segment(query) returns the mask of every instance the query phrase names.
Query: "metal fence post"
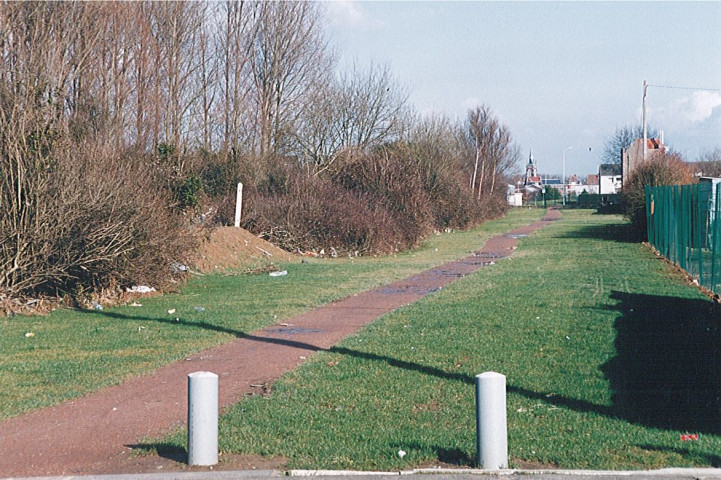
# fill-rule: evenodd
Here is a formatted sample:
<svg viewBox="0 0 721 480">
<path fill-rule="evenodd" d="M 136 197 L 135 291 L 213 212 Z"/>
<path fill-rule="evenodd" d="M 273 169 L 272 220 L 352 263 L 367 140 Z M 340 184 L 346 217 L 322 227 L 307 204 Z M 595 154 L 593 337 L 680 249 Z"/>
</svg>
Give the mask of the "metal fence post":
<svg viewBox="0 0 721 480">
<path fill-rule="evenodd" d="M 492 372 L 486 372 L 476 376 L 476 396 L 477 450 L 477 462 L 479 467 L 488 470 L 508 469 L 507 427 L 506 412 L 506 377 L 500 373 Z"/>
<path fill-rule="evenodd" d="M 188 374 L 188 465 L 206 466 L 218 464 L 218 377 L 215 373 L 201 371 Z"/>
</svg>

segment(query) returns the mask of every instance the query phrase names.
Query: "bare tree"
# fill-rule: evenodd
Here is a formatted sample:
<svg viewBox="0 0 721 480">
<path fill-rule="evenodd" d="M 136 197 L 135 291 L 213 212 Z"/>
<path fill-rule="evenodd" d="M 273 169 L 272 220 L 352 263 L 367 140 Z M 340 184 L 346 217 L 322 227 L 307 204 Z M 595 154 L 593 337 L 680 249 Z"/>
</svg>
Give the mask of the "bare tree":
<svg viewBox="0 0 721 480">
<path fill-rule="evenodd" d="M 246 134 L 250 129 L 246 124 L 248 117 L 248 97 L 251 85 L 249 72 L 252 43 L 251 31 L 252 27 L 251 16 L 253 5 L 248 2 L 225 1 L 223 5 L 222 25 L 219 29 L 217 44 L 220 51 L 218 55 L 222 60 L 221 103 L 222 107 L 222 148 L 226 151 L 232 150 L 238 152 L 243 149 L 242 144 L 247 140 Z"/>
<path fill-rule="evenodd" d="M 305 168 L 308 175 L 317 175 L 330 167 L 344 150 L 341 138 L 337 134 L 336 124 L 337 120 L 336 112 L 341 101 L 342 94 L 338 83 L 332 81 L 327 84 L 314 89 L 308 99 L 308 106 L 296 125 L 294 143 L 294 149 L 300 162 Z"/>
<path fill-rule="evenodd" d="M 258 152 L 260 156 L 279 153 L 285 137 L 294 127 L 296 120 L 306 106 L 307 93 L 320 78 L 328 73 L 332 64 L 332 59 L 321 29 L 319 5 L 311 2 L 263 2 L 254 4 L 253 15 L 254 24 L 251 63 L 254 88 L 253 103 L 257 113 Z"/>
<path fill-rule="evenodd" d="M 163 90 L 162 96 L 167 99 L 166 109 L 167 113 L 164 124 L 164 142 L 178 147 L 186 145 L 189 131 L 188 114 L 196 102 L 202 95 L 202 90 L 195 81 L 197 72 L 201 69 L 200 58 L 196 49 L 200 45 L 199 38 L 204 18 L 204 11 L 206 4 L 198 2 L 163 2 L 156 4 L 155 19 L 155 37 L 159 47 L 160 61 L 156 66 L 161 72 L 159 84 Z"/>
<path fill-rule="evenodd" d="M 68 132 L 68 118 L 76 112 L 81 94 L 81 82 L 97 37 L 85 35 L 92 31 L 90 23 L 94 20 L 86 15 L 87 4 L 35 3 L 21 3 L 5 2 L 0 10 L 0 49 L 3 60 L 0 64 L 0 289 L 32 287 L 25 271 L 47 253 L 48 246 L 42 240 L 45 232 L 54 228 L 50 222 L 52 205 L 46 202 L 45 192 L 49 187 L 50 174 L 57 166 L 58 159 L 53 156 L 54 148 Z"/>
<path fill-rule="evenodd" d="M 132 63 L 129 67 L 130 72 L 132 113 L 134 117 L 134 129 L 129 136 L 133 145 L 143 151 L 155 146 L 158 139 L 159 125 L 156 119 L 159 114 L 158 107 L 161 99 L 156 96 L 154 86 L 158 85 L 157 76 L 157 71 L 154 67 L 154 62 L 159 57 L 157 45 L 152 33 L 152 20 L 154 4 L 146 2 L 133 3 L 134 8 L 131 16 L 132 20 L 128 30 L 128 42 L 127 49 L 131 52 Z"/>
<path fill-rule="evenodd" d="M 470 186 L 473 194 L 475 193 L 476 183 L 476 178 L 478 174 L 479 163 L 481 163 L 484 133 L 489 115 L 486 107 L 478 107 L 469 111 L 467 118 L 463 137 L 467 147 L 471 150 L 473 158 L 473 166 L 472 175 L 470 179 Z"/>
<path fill-rule="evenodd" d="M 214 134 L 213 117 L 215 104 L 218 92 L 216 86 L 219 75 L 220 48 L 215 44 L 215 37 L 212 32 L 216 25 L 209 21 L 209 17 L 213 18 L 217 11 L 213 3 L 206 6 L 198 33 L 198 40 L 197 51 L 199 58 L 199 68 L 197 76 L 200 100 L 197 110 L 195 122 L 200 136 L 199 142 L 206 151 L 212 151 Z"/>
<path fill-rule="evenodd" d="M 698 174 L 705 176 L 712 176 L 717 177 L 721 176 L 721 147 L 716 147 L 715 149 L 703 152 L 698 158 L 698 159 L 693 165 L 694 171 Z"/>
<path fill-rule="evenodd" d="M 55 288 L 107 287 L 113 280 L 130 281 L 141 271 L 162 277 L 170 258 L 181 252 L 173 246 L 185 244 L 186 230 L 169 209 L 169 203 L 149 163 L 123 156 L 124 139 L 132 92 L 137 90 L 136 67 L 143 73 L 156 71 L 158 52 L 151 49 L 146 63 L 133 47 L 137 39 L 133 25 L 145 25 L 134 15 L 146 5 L 80 2 L 2 2 L 0 10 L 0 232 L 0 294 L 17 294 L 39 289 L 52 294 Z M 142 113 L 137 119 L 144 133 L 147 117 Z M 138 103 L 143 106 L 153 96 L 142 94 Z"/>
<path fill-rule="evenodd" d="M 620 164 L 622 159 L 621 154 L 622 150 L 630 147 L 635 139 L 643 138 L 643 125 L 628 125 L 616 128 L 614 133 L 606 142 L 601 157 L 602 163 L 615 164 Z M 658 134 L 657 130 L 649 127 L 647 133 L 648 138 L 655 138 Z"/>
<path fill-rule="evenodd" d="M 461 135 L 462 143 L 469 159 L 472 166 L 469 184 L 474 195 L 480 200 L 487 186 L 491 195 L 494 191 L 497 177 L 515 164 L 519 156 L 517 148 L 513 145 L 510 131 L 493 115 L 488 107 L 482 105 L 469 110 Z"/>
<path fill-rule="evenodd" d="M 339 154 L 350 149 L 365 150 L 371 147 L 396 140 L 400 137 L 408 121 L 407 108 L 407 93 L 392 76 L 388 67 L 372 65 L 365 72 L 353 64 L 350 70 L 340 76 L 338 81 L 328 80 L 327 85 L 316 85 L 302 117 L 296 126 L 296 141 L 301 151 L 301 155 L 312 172 L 317 175 L 330 167 Z"/>
<path fill-rule="evenodd" d="M 88 39 L 97 38 L 88 57 L 87 66 L 80 75 L 75 76 L 72 85 L 72 93 L 69 103 L 73 107 L 68 109 L 70 125 L 73 136 L 78 139 L 83 136 L 100 137 L 94 140 L 103 143 L 109 148 L 120 149 L 124 144 L 129 107 L 131 51 L 127 46 L 131 17 L 131 4 L 117 3 L 106 3 L 97 5 L 85 4 L 83 17 L 86 23 L 81 27 L 85 34 L 79 38 L 80 45 L 88 45 Z"/>
<path fill-rule="evenodd" d="M 401 127 L 403 110 L 408 97 L 404 90 L 392 76 L 388 67 L 371 64 L 367 72 L 362 71 L 354 64 L 347 73 L 341 75 L 340 103 L 336 112 L 336 129 L 342 145 L 362 148 L 388 141 L 398 133 Z"/>
<path fill-rule="evenodd" d="M 447 117 L 435 114 L 416 119 L 412 123 L 412 128 L 408 136 L 408 142 L 411 147 L 414 157 L 418 159 L 421 168 L 426 170 L 427 186 L 430 194 L 434 196 L 434 191 L 441 186 L 445 178 L 453 177 L 459 179 L 458 186 L 466 184 L 465 180 L 460 180 L 463 168 L 463 153 L 457 141 L 456 135 L 457 127 L 456 123 Z"/>
</svg>

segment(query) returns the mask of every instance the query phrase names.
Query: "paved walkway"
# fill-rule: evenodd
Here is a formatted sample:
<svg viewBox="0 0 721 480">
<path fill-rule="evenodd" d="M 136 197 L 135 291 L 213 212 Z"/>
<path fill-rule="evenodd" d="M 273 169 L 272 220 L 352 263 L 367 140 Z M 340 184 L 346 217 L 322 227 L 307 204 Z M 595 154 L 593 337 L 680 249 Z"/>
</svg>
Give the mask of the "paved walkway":
<svg viewBox="0 0 721 480">
<path fill-rule="evenodd" d="M 163 367 L 152 373 L 60 405 L 6 420 L 0 426 L 0 477 L 125 473 L 138 471 L 127 454 L 145 438 L 157 437 L 187 421 L 187 374 L 197 371 L 212 371 L 219 375 L 221 408 L 238 402 L 245 395 L 259 392 L 259 386 L 271 384 L 287 371 L 294 368 L 315 351 L 327 349 L 383 314 L 413 302 L 461 277 L 512 253 L 519 235 L 529 234 L 561 216 L 559 211 L 551 210 L 543 220 L 490 239 L 480 251 L 469 257 L 434 268 L 389 285 L 343 299 L 289 320 L 291 326 L 273 325 L 249 334 L 236 331 L 237 339 L 219 347 L 201 352 L 182 361 Z"/>
</svg>

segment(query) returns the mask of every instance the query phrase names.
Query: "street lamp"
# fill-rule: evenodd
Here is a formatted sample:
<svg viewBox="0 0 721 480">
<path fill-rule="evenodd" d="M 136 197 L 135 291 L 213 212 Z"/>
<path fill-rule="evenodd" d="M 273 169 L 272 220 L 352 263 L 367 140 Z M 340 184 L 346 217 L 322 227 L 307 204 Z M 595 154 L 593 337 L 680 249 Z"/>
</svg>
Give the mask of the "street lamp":
<svg viewBox="0 0 721 480">
<path fill-rule="evenodd" d="M 568 146 L 570 147 L 565 148 L 562 153 L 563 157 L 563 161 L 562 186 L 563 190 L 562 199 L 562 204 L 565 208 L 566 200 L 566 195 L 565 164 L 565 157 L 566 151 L 572 149 L 572 146 Z"/>
</svg>

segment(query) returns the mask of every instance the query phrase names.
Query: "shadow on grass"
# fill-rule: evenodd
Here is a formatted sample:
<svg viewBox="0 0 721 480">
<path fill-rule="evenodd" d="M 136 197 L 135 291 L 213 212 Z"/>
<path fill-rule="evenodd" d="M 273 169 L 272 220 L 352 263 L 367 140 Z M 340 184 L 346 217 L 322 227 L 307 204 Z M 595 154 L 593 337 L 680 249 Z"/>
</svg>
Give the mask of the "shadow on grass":
<svg viewBox="0 0 721 480">
<path fill-rule="evenodd" d="M 173 444 L 160 442 L 161 443 L 149 443 L 131 444 L 125 445 L 125 447 L 140 451 L 149 454 L 156 453 L 159 457 L 168 459 L 180 463 L 187 463 L 188 454 L 186 449 Z"/>
<path fill-rule="evenodd" d="M 111 311 L 86 310 L 87 314 L 104 316 L 121 320 L 154 321 L 162 323 L 210 330 L 230 334 L 237 338 L 287 346 L 313 352 L 324 351 L 384 363 L 393 367 L 451 381 L 461 382 L 471 386 L 475 385 L 475 376 L 447 371 L 438 368 L 398 359 L 388 356 L 365 352 L 338 346 L 325 349 L 309 343 L 280 338 L 270 338 L 211 324 L 204 321 L 176 320 L 168 318 L 129 315 Z M 613 416 L 612 408 L 594 404 L 586 401 L 543 392 L 538 392 L 510 384 L 507 387 L 507 392 L 518 394 L 530 399 L 581 412 L 592 412 L 606 416 Z M 471 466 L 475 466 L 475 460 L 461 450 L 434 446 L 439 461 L 449 464 Z M 156 449 L 159 455 L 175 459 L 188 453 L 171 444 L 143 444 L 129 447 L 150 450 Z"/>
<path fill-rule="evenodd" d="M 588 225 L 577 228 L 569 232 L 560 235 L 556 238 L 577 239 L 595 239 L 613 241 L 621 243 L 636 243 L 643 240 L 633 229 L 629 223 L 615 223 L 614 224 L 598 225 Z"/>
<path fill-rule="evenodd" d="M 122 313 L 102 310 L 82 310 L 83 313 L 100 315 L 106 317 L 122 320 L 143 321 L 152 321 L 172 325 L 195 328 L 229 334 L 237 338 L 239 338 L 281 345 L 312 351 L 319 351 L 324 349 L 317 346 L 307 343 L 284 339 L 256 336 L 242 331 L 220 326 L 204 321 L 198 321 L 188 320 L 180 318 L 177 320 L 169 318 L 128 315 Z"/>
<path fill-rule="evenodd" d="M 616 308 L 622 313 L 615 322 L 617 355 L 603 366 L 602 370 L 610 382 L 613 392 L 614 414 L 621 418 L 651 427 L 717 434 L 721 434 L 721 370 L 719 366 L 719 348 L 721 344 L 721 332 L 719 328 L 719 306 L 707 300 L 624 293 L 615 291 L 610 297 L 618 302 Z"/>
<path fill-rule="evenodd" d="M 467 374 L 446 371 L 438 368 L 398 359 L 393 357 L 360 351 L 338 346 L 323 348 L 309 343 L 281 338 L 275 338 L 249 334 L 245 332 L 211 324 L 205 321 L 175 320 L 170 318 L 127 315 L 119 312 L 92 310 L 85 310 L 84 313 L 124 320 L 147 321 L 154 321 L 174 325 L 204 329 L 230 334 L 237 338 L 292 347 L 311 352 L 325 351 L 333 353 L 385 363 L 395 368 L 412 371 L 446 380 L 462 382 L 471 385 L 475 385 L 475 377 Z M 537 392 L 518 386 L 507 384 L 507 391 L 518 394 L 530 399 L 542 401 L 549 404 L 581 412 L 592 412 L 606 416 L 615 416 L 612 408 L 573 398 L 546 392 Z"/>
<path fill-rule="evenodd" d="M 474 467 L 478 465 L 474 456 L 470 456 L 465 452 L 458 448 L 450 449 L 439 447 L 433 447 L 436 453 L 438 460 L 444 463 L 452 465 Z"/>
<path fill-rule="evenodd" d="M 706 300 L 613 292 L 611 298 L 619 303 L 614 307 L 621 313 L 615 322 L 617 355 L 601 367 L 613 390 L 613 406 L 600 405 L 580 399 L 531 390 L 511 383 L 507 384 L 507 391 L 537 401 L 583 413 L 591 413 L 656 428 L 721 435 L 721 369 L 719 365 L 719 348 L 721 344 L 721 332 L 718 325 L 721 312 L 718 306 Z M 384 363 L 392 367 L 471 385 L 475 384 L 474 376 L 445 370 L 392 357 L 336 346 L 326 349 L 301 341 L 255 335 L 202 321 L 134 316 L 111 311 L 88 311 L 88 313 L 119 319 L 153 321 L 226 333 L 242 339 L 292 347 L 311 352 L 325 351 Z M 461 451 L 436 447 L 439 461 L 469 466 L 474 463 Z M 671 449 L 686 457 L 704 455 L 681 449 Z M 720 465 L 720 457 L 708 456 L 707 463 Z M 641 448 L 660 450 L 665 447 L 645 446 Z M 180 452 L 171 450 L 168 454 L 177 456 Z"/>
<path fill-rule="evenodd" d="M 675 453 L 687 460 L 695 460 L 700 464 L 708 464 L 715 468 L 721 467 L 721 457 L 716 455 L 708 454 L 690 450 L 690 449 L 670 447 L 662 447 L 651 445 L 637 445 L 637 447 L 647 451 L 652 451 L 664 453 Z"/>
<path fill-rule="evenodd" d="M 385 363 L 395 368 L 412 371 L 446 380 L 462 382 L 471 385 L 475 385 L 475 377 L 467 374 L 446 371 L 438 368 L 398 359 L 393 357 L 360 351 L 338 346 L 334 346 L 326 349 L 309 343 L 281 338 L 274 338 L 249 334 L 245 332 L 211 324 L 204 321 L 192 321 L 180 319 L 177 322 L 173 319 L 160 317 L 156 318 L 152 317 L 126 315 L 118 312 L 92 310 L 88 310 L 84 313 L 100 315 L 117 319 L 150 321 L 210 330 L 230 334 L 238 338 L 291 347 L 313 352 L 324 351 Z M 562 407 L 581 412 L 591 412 L 606 416 L 615 417 L 614 408 L 547 392 L 538 392 L 508 383 L 506 391 L 518 394 L 530 399 L 542 401 L 555 406 Z"/>
<path fill-rule="evenodd" d="M 463 467 L 468 467 L 473 468 L 478 466 L 474 455 L 470 455 L 466 452 L 459 448 L 448 448 L 435 445 L 429 445 L 416 442 L 405 442 L 401 445 L 393 445 L 393 450 L 401 448 L 408 448 L 417 451 L 433 451 L 437 460 L 450 466 Z"/>
</svg>

